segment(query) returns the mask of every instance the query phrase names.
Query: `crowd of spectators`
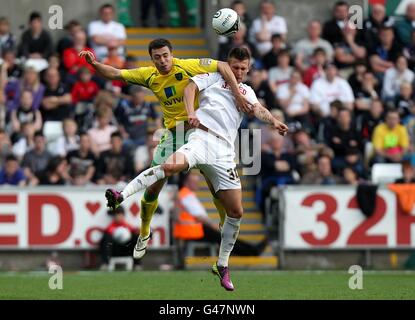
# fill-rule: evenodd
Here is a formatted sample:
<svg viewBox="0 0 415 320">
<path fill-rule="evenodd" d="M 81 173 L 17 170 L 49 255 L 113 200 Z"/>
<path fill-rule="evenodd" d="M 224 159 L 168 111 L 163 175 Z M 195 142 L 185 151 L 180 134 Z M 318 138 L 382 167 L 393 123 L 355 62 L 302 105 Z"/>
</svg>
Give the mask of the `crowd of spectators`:
<svg viewBox="0 0 415 320">
<path fill-rule="evenodd" d="M 354 184 L 369 178 L 372 164 L 380 162 L 397 163 L 404 161 L 414 162 L 415 120 L 414 90 L 415 46 L 415 4 L 408 4 L 405 17 L 389 17 L 383 4 L 374 4 L 361 30 L 348 21 L 349 4 L 340 0 L 333 5 L 332 16 L 323 21 L 309 20 L 303 39 L 288 42 L 290 32 L 284 17 L 278 15 L 278 8 L 272 0 L 261 1 L 259 17 L 251 17 L 243 1 L 237 0 L 231 4 L 241 17 L 241 28 L 233 37 L 219 39 L 218 59 L 224 60 L 233 46 L 247 46 L 252 54 L 252 68 L 249 74 L 248 81 L 263 105 L 289 124 L 290 132 L 286 137 L 280 137 L 267 126 L 246 115 L 242 128 L 261 128 L 262 188 L 277 184 Z M 152 134 L 154 130 L 161 127 L 161 116 L 156 105 L 147 101 L 145 89 L 118 81 L 108 81 L 99 77 L 78 53 L 83 50 L 90 50 L 102 61 L 120 69 L 137 67 L 134 58 L 125 55 L 126 32 L 124 26 L 114 20 L 114 7 L 105 4 L 100 10 L 100 19 L 84 26 L 74 19 L 66 25 L 66 34 L 55 43 L 43 25 L 41 15 L 35 12 L 30 15 L 27 28 L 18 40 L 10 31 L 10 22 L 5 18 L 0 18 L 0 53 L 2 58 L 0 72 L 0 182 L 18 185 L 55 184 L 78 185 L 126 182 L 148 166 L 156 142 Z"/>
<path fill-rule="evenodd" d="M 415 27 L 415 3 L 409 3 L 404 17 L 387 17 L 385 5 L 373 3 L 369 15 L 363 24 L 363 28 L 359 29 L 349 21 L 349 4 L 343 0 L 333 4 L 332 15 L 324 21 L 310 20 L 302 38 L 297 41 L 288 41 L 289 30 L 285 18 L 279 15 L 278 8 L 273 1 L 265 0 L 260 3 L 260 16 L 251 20 L 244 1 L 234 1 L 232 7 L 242 15 L 242 30 L 229 39 L 221 38 L 218 56 L 224 58 L 231 47 L 243 45 L 252 51 L 252 66 L 248 81 L 263 105 L 283 119 L 290 127 L 290 133 L 283 138 L 253 118 L 247 117 L 242 128 L 262 128 L 261 172 L 258 185 L 263 197 L 273 185 L 300 184 L 324 185 L 341 184 L 355 185 L 371 178 L 371 166 L 376 163 L 415 163 L 414 158 L 415 137 L 414 133 L 415 115 L 414 95 Z"/>
<path fill-rule="evenodd" d="M 10 21 L 5 17 L 0 19 L 0 184 L 19 185 L 65 185 L 114 184 L 127 182 L 150 164 L 154 145 L 158 142 L 152 140 L 154 131 L 161 127 L 161 117 L 158 106 L 147 101 L 145 89 L 118 81 L 108 81 L 98 76 L 90 65 L 78 55 L 81 50 L 91 50 L 100 61 L 118 68 L 135 68 L 137 64 L 134 58 L 125 55 L 126 30 L 122 24 L 114 20 L 115 8 L 107 4 L 99 9 L 99 19 L 84 26 L 76 20 L 71 20 L 65 27 L 65 33 L 55 44 L 50 33 L 45 27 L 41 15 L 34 11 L 29 16 L 27 29 L 22 32 L 20 39 L 12 34 Z"/>
</svg>

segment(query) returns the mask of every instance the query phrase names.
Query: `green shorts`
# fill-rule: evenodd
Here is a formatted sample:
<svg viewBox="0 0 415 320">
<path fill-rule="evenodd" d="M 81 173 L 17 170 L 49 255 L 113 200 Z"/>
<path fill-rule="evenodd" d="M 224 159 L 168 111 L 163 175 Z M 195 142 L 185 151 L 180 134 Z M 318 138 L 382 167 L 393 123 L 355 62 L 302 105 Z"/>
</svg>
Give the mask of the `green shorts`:
<svg viewBox="0 0 415 320">
<path fill-rule="evenodd" d="M 186 128 L 182 127 L 175 127 L 171 129 L 166 129 L 164 134 L 160 140 L 155 150 L 153 159 L 151 165 L 151 167 L 159 165 L 164 163 L 168 158 L 172 154 L 188 141 L 188 137 L 190 133 L 191 129 Z"/>
</svg>

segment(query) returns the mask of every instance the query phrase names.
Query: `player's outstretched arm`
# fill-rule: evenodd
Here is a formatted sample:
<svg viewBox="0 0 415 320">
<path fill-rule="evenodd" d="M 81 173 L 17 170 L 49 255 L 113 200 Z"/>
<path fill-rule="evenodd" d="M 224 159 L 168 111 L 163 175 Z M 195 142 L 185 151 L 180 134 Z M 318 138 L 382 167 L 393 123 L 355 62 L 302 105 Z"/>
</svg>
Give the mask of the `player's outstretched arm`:
<svg viewBox="0 0 415 320">
<path fill-rule="evenodd" d="M 123 80 L 120 70 L 108 65 L 103 64 L 97 61 L 93 53 L 89 51 L 84 50 L 79 53 L 80 58 L 81 57 L 85 57 L 86 61 L 102 76 L 107 79 L 112 80 Z"/>
<path fill-rule="evenodd" d="M 235 77 L 228 63 L 220 61 L 218 61 L 218 71 L 222 76 L 227 83 L 229 84 L 233 95 L 234 95 L 236 102 L 236 104 L 239 110 L 245 113 L 249 113 L 252 109 L 251 105 L 244 97 L 239 90 L 239 86 Z"/>
<path fill-rule="evenodd" d="M 264 107 L 259 103 L 255 103 L 254 105 L 253 112 L 254 116 L 260 120 L 273 125 L 276 130 L 278 130 L 279 134 L 283 136 L 288 132 L 288 127 L 282 122 L 278 119 L 273 116 L 269 111 L 269 110 Z"/>
<path fill-rule="evenodd" d="M 197 117 L 196 116 L 194 108 L 194 103 L 196 95 L 198 91 L 198 88 L 194 81 L 189 81 L 188 85 L 185 87 L 184 92 L 184 103 L 188 117 L 189 124 L 193 127 L 197 128 L 198 127 L 200 123 Z"/>
</svg>

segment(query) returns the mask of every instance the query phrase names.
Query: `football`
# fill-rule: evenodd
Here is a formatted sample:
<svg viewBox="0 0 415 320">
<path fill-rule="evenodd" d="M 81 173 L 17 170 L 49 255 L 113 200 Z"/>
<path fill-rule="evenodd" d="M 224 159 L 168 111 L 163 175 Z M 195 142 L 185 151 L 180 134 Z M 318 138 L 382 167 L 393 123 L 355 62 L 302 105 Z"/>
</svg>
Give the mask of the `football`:
<svg viewBox="0 0 415 320">
<path fill-rule="evenodd" d="M 215 31 L 218 35 L 226 36 L 230 36 L 237 32 L 239 29 L 240 22 L 240 18 L 237 13 L 233 10 L 229 8 L 223 8 L 216 12 L 212 20 L 212 26 Z"/>
</svg>

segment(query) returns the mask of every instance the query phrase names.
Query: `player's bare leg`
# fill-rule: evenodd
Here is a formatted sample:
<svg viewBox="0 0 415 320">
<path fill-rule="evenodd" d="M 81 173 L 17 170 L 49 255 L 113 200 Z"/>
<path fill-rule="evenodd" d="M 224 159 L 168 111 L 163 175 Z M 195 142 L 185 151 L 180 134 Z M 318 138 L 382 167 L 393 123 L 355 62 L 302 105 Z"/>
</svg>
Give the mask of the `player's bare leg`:
<svg viewBox="0 0 415 320">
<path fill-rule="evenodd" d="M 230 277 L 230 275 L 228 267 L 229 257 L 239 234 L 241 219 L 243 214 L 242 199 L 242 193 L 241 189 L 233 189 L 229 190 L 221 190 L 217 192 L 217 196 L 221 201 L 227 213 L 221 234 L 222 234 L 218 261 L 212 266 L 212 272 L 218 276 L 223 287 L 229 291 L 233 291 L 234 287 Z"/>
</svg>

